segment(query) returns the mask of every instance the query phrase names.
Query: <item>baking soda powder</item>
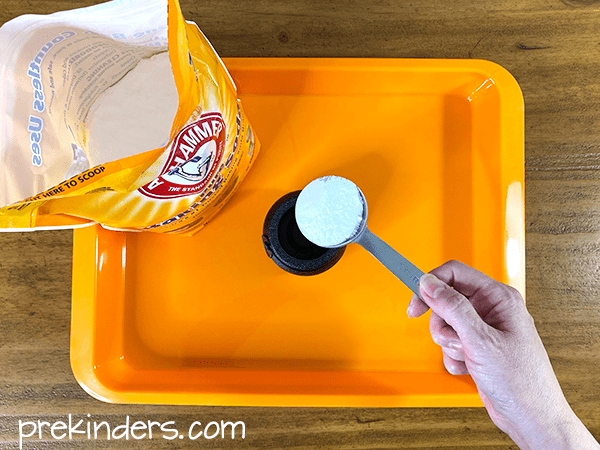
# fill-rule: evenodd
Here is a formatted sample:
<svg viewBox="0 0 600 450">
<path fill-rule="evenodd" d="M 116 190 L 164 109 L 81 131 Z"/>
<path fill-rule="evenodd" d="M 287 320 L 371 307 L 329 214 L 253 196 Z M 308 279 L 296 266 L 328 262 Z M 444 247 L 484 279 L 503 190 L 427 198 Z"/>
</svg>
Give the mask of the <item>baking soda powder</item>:
<svg viewBox="0 0 600 450">
<path fill-rule="evenodd" d="M 341 246 L 347 240 L 354 236 L 359 229 L 363 220 L 364 208 L 361 193 L 355 184 L 349 180 L 338 176 L 326 176 L 314 180 L 304 188 L 297 199 L 295 213 L 297 223 L 304 236 L 313 243 L 322 247 L 334 247 Z"/>
</svg>

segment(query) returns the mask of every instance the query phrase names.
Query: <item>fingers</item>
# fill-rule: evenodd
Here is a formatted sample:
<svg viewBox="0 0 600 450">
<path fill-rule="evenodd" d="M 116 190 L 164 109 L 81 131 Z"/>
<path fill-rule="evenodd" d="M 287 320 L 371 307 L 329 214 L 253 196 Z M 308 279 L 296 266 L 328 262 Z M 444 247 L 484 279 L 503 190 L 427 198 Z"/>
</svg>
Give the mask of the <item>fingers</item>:
<svg viewBox="0 0 600 450">
<path fill-rule="evenodd" d="M 438 315 L 433 311 L 430 318 L 430 331 L 433 341 L 438 345 L 442 347 L 448 347 L 461 345 L 460 340 L 455 330 L 450 326 Z"/>
<path fill-rule="evenodd" d="M 430 272 L 447 285 L 455 288 L 452 292 L 457 292 L 465 297 L 470 303 L 478 315 L 488 327 L 484 326 L 481 331 L 488 331 L 487 328 L 492 327 L 502 331 L 515 331 L 524 328 L 524 324 L 529 325 L 530 319 L 521 294 L 515 289 L 497 281 L 469 266 L 457 261 L 448 261 Z M 431 305 L 427 299 L 413 296 L 407 310 L 408 317 L 418 317 L 426 313 Z M 478 323 L 473 317 L 472 324 Z"/>
<path fill-rule="evenodd" d="M 420 299 L 420 298 L 413 294 L 408 306 L 407 311 L 408 317 L 411 318 L 419 317 L 425 313 L 429 310 L 429 306 Z"/>
<path fill-rule="evenodd" d="M 436 277 L 454 288 L 467 297 L 473 296 L 478 290 L 491 284 L 499 284 L 499 282 L 479 271 L 459 261 L 451 260 L 431 271 Z"/>
<path fill-rule="evenodd" d="M 430 320 L 430 330 L 433 341 L 438 345 L 442 347 L 442 350 L 445 355 L 456 361 L 465 361 L 465 357 L 463 347 L 457 334 L 447 323 L 436 314 L 432 312 Z"/>
<path fill-rule="evenodd" d="M 501 284 L 479 271 L 459 261 L 451 260 L 434 269 L 430 272 L 443 282 L 453 287 L 462 294 L 468 298 L 474 295 L 478 290 L 489 286 L 492 284 Z M 428 311 L 429 307 L 424 301 L 415 295 L 413 295 L 410 302 L 407 311 L 408 317 L 419 317 Z"/>
<path fill-rule="evenodd" d="M 419 290 L 423 301 L 456 332 L 462 342 L 466 340 L 473 342 L 478 342 L 486 325 L 483 321 L 467 298 L 459 292 L 438 279 L 434 275 L 426 274 L 420 278 Z"/>
<path fill-rule="evenodd" d="M 453 348 L 442 347 L 442 352 L 447 356 L 456 361 L 463 362 L 465 361 L 465 356 L 463 350 L 462 352 L 462 347 L 459 348 L 461 349 Z"/>
<path fill-rule="evenodd" d="M 451 260 L 431 271 L 437 277 L 467 297 L 480 317 L 484 318 L 485 323 L 501 330 L 517 330 L 522 328 L 522 321 L 528 316 L 522 295 L 512 287 L 497 281 L 462 262 Z"/>
<path fill-rule="evenodd" d="M 444 365 L 450 374 L 455 375 L 465 375 L 469 373 L 464 361 L 458 361 L 454 359 L 447 355 L 445 351 L 443 353 L 443 359 Z"/>
</svg>

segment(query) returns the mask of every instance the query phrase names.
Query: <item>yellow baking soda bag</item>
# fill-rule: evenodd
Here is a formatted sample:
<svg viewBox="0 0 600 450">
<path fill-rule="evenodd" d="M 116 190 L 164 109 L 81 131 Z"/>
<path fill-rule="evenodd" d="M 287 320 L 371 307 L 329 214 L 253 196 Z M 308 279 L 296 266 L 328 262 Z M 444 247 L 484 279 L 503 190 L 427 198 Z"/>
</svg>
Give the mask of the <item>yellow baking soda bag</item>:
<svg viewBox="0 0 600 450">
<path fill-rule="evenodd" d="M 67 228 L 99 223 L 107 228 L 190 235 L 196 232 L 214 216 L 231 196 L 244 178 L 259 150 L 259 144 L 237 98 L 236 86 L 213 48 L 195 24 L 184 20 L 177 0 L 117 0 L 90 7 L 47 15 L 24 15 L 4 24 L 0 29 L 0 131 L 0 227 L 3 231 Z"/>
</svg>

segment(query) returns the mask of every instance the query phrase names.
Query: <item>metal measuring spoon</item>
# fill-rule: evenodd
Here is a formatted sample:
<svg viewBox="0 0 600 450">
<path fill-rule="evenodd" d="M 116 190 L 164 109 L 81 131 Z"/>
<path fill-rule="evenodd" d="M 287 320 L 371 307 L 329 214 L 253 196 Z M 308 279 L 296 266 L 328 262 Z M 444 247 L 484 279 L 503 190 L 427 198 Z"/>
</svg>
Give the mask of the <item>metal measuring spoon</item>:
<svg viewBox="0 0 600 450">
<path fill-rule="evenodd" d="M 308 184 L 299 195 L 296 204 L 296 219 L 300 230 L 306 238 L 315 244 L 327 248 L 337 248 L 352 243 L 357 243 L 367 250 L 419 297 L 419 280 L 424 273 L 385 242 L 369 230 L 367 226 L 368 209 L 366 199 L 361 190 L 351 181 L 341 177 L 333 176 L 319 178 Z M 315 227 L 331 227 L 332 224 L 338 224 L 341 228 L 328 236 L 321 234 L 318 228 L 315 232 Z M 327 183 L 332 187 L 328 191 Z M 362 213 L 360 213 L 360 204 L 362 204 Z"/>
</svg>

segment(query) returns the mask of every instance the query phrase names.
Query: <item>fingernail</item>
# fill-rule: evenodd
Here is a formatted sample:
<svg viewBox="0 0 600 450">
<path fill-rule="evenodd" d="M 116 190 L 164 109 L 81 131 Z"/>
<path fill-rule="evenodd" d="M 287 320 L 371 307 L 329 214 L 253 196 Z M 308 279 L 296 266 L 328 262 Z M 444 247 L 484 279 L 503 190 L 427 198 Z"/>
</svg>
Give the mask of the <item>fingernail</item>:
<svg viewBox="0 0 600 450">
<path fill-rule="evenodd" d="M 412 309 L 412 305 L 410 303 L 407 309 L 407 314 L 409 318 L 412 318 L 413 316 L 412 311 L 413 313 Z"/>
<path fill-rule="evenodd" d="M 427 295 L 431 297 L 435 297 L 436 291 L 444 288 L 444 283 L 432 274 L 424 274 L 420 280 L 420 287 Z"/>
</svg>

